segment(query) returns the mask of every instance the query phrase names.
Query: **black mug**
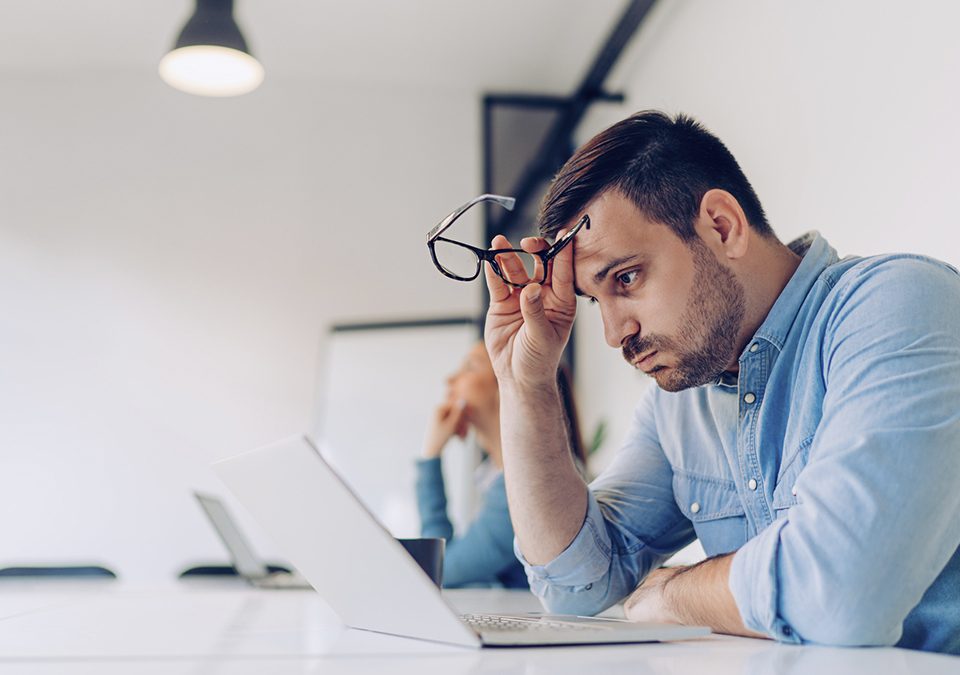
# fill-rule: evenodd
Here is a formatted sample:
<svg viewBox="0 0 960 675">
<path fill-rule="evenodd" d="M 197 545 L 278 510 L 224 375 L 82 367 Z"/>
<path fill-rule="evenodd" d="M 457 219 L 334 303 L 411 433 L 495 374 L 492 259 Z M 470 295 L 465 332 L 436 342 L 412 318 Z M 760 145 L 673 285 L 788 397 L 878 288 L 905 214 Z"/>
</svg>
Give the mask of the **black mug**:
<svg viewBox="0 0 960 675">
<path fill-rule="evenodd" d="M 398 538 L 397 540 L 413 558 L 439 589 L 441 587 L 445 544 L 445 538 L 433 537 L 435 538 Z"/>
</svg>

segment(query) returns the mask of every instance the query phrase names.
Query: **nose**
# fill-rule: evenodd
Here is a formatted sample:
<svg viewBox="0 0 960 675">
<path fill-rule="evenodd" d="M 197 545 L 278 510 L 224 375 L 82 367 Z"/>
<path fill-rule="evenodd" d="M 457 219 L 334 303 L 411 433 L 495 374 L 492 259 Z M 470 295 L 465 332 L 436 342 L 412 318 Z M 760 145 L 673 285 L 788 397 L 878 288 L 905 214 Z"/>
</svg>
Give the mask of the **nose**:
<svg viewBox="0 0 960 675">
<path fill-rule="evenodd" d="M 620 306 L 601 303 L 600 307 L 605 339 L 608 345 L 613 348 L 619 349 L 627 338 L 640 333 L 640 324 L 627 312 Z"/>
</svg>

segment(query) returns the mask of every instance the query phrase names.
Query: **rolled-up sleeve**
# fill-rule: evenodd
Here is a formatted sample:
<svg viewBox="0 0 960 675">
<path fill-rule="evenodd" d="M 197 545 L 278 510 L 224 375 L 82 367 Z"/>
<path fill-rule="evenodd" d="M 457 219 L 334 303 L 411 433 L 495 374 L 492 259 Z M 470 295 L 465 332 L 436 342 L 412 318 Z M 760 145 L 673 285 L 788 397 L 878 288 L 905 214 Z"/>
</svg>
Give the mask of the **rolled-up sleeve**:
<svg viewBox="0 0 960 675">
<path fill-rule="evenodd" d="M 636 410 L 628 439 L 609 466 L 590 486 L 587 509 L 581 530 L 564 551 L 545 565 L 531 565 L 523 557 L 515 540 L 514 551 L 526 569 L 531 588 L 549 611 L 568 614 L 593 615 L 620 601 L 636 588 L 648 572 L 695 538 L 692 526 L 679 510 L 673 497 L 671 468 L 657 440 L 652 391 L 648 391 Z"/>
<path fill-rule="evenodd" d="M 838 286 L 820 341 L 825 392 L 821 422 L 811 445 L 809 459 L 796 484 L 799 503 L 734 554 L 728 585 L 747 627 L 786 642 L 808 642 L 837 645 L 893 645 L 900 639 L 905 619 L 960 546 L 960 294 L 960 280 L 951 269 L 925 260 L 903 258 L 864 268 Z"/>
<path fill-rule="evenodd" d="M 745 626 L 753 631 L 767 634 L 782 642 L 798 643 L 802 640 L 780 616 L 778 605 L 778 592 L 779 575 L 776 568 L 781 529 L 789 522 L 785 519 L 775 522 L 758 536 L 751 540 L 735 554 L 731 567 L 729 585 L 735 598 Z"/>
</svg>

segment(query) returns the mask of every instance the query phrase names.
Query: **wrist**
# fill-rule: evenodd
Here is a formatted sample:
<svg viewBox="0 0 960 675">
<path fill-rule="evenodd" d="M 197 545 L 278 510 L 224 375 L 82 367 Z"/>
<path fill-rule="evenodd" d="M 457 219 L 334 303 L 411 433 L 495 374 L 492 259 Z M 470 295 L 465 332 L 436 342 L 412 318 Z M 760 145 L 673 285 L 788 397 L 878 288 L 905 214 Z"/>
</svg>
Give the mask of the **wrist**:
<svg viewBox="0 0 960 675">
<path fill-rule="evenodd" d="M 508 400 L 516 402 L 544 400 L 559 400 L 559 391 L 555 375 L 544 379 L 526 379 L 506 378 L 498 381 L 498 385 L 501 402 Z"/>
<path fill-rule="evenodd" d="M 669 571 L 660 587 L 661 601 L 665 611 L 671 618 L 672 621 L 679 623 L 686 623 L 682 614 L 682 603 L 680 603 L 678 597 L 680 590 L 678 583 L 678 575 L 687 568 L 679 567 L 681 568 L 662 568 Z"/>
<path fill-rule="evenodd" d="M 423 449 L 421 453 L 421 458 L 427 460 L 434 459 L 438 459 L 441 457 L 444 445 L 438 445 L 428 444 Z"/>
</svg>

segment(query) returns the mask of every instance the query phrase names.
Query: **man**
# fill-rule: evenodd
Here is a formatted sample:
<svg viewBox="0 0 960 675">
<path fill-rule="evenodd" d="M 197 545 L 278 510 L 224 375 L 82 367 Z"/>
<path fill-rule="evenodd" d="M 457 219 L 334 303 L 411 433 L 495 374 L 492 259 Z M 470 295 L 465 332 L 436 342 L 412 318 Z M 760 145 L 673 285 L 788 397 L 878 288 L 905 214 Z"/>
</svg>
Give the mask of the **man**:
<svg viewBox="0 0 960 675">
<path fill-rule="evenodd" d="M 627 618 L 706 625 L 721 633 L 838 645 L 890 645 L 960 654 L 960 278 L 953 267 L 912 254 L 840 259 L 816 232 L 784 246 L 773 234 L 754 191 L 725 145 L 691 119 L 643 111 L 592 138 L 560 171 L 541 205 L 540 228 L 543 237 L 560 236 L 587 215 L 590 221 L 552 262 L 545 282 L 514 289 L 486 266 L 490 300 L 485 339 L 500 385 L 503 462 L 518 555 L 526 567 L 532 588 L 551 611 L 592 614 L 624 599 Z M 553 376 L 574 320 L 577 294 L 598 304 L 608 344 L 657 382 L 639 404 L 629 438 L 610 466 L 588 489 L 571 462 Z M 698 537 L 710 558 L 689 568 L 659 568 L 671 554 Z M 529 281 L 518 260 L 501 258 L 504 273 L 514 284 Z M 547 240 L 529 237 L 520 243 L 526 251 L 543 250 Z M 510 242 L 498 235 L 492 248 L 509 248 Z"/>
</svg>

